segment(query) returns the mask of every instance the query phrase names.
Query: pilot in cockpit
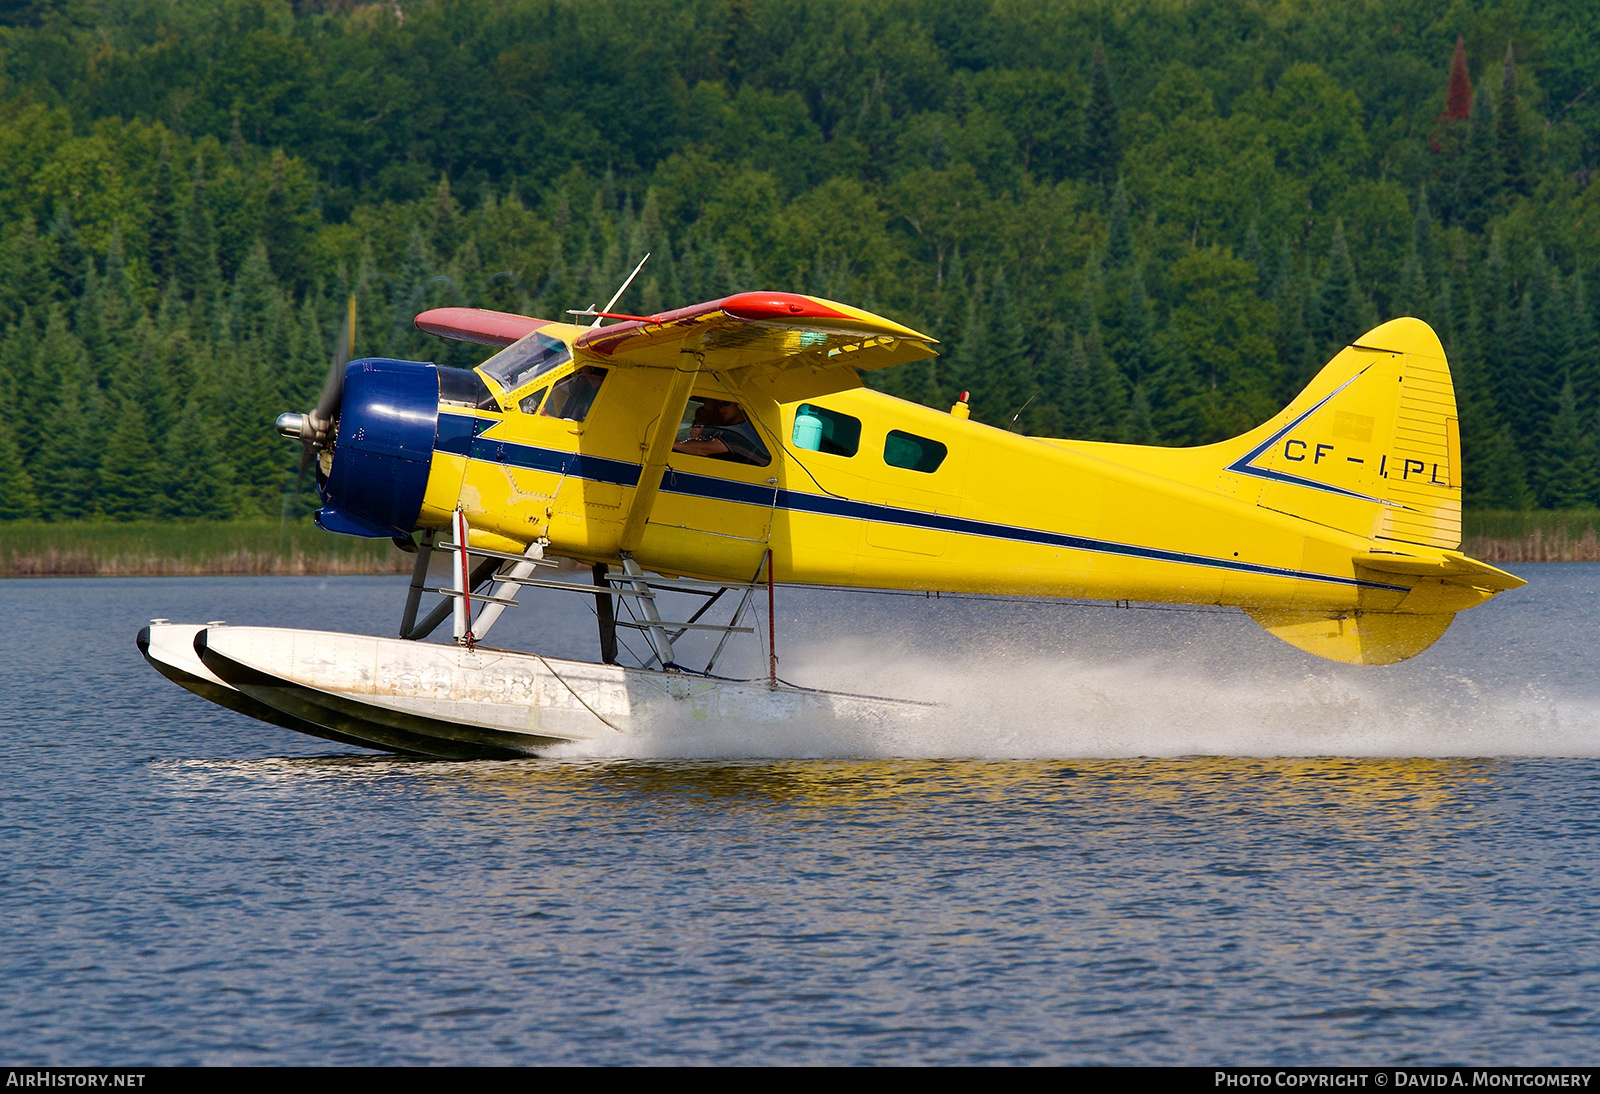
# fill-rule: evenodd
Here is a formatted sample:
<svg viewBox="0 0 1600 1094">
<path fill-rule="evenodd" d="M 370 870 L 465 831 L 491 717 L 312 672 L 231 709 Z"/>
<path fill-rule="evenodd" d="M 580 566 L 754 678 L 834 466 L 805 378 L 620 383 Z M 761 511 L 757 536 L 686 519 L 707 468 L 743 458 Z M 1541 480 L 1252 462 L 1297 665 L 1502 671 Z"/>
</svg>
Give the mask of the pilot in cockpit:
<svg viewBox="0 0 1600 1094">
<path fill-rule="evenodd" d="M 712 399 L 696 399 L 700 403 L 685 437 L 675 442 L 674 451 L 757 465 L 768 464 L 770 457 L 743 408 L 737 402 Z"/>
</svg>

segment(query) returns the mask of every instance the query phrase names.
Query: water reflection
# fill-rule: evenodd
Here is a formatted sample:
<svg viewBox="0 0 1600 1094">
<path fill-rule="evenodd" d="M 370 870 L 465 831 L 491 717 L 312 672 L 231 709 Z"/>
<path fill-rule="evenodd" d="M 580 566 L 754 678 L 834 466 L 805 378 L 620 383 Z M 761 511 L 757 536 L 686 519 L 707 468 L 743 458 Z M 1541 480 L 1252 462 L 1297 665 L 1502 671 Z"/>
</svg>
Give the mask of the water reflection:
<svg viewBox="0 0 1600 1094">
<path fill-rule="evenodd" d="M 1178 810 L 1188 818 L 1220 822 L 1261 817 L 1314 830 L 1390 838 L 1409 825 L 1426 824 L 1430 814 L 1473 809 L 1469 792 L 1493 787 L 1501 761 L 1412 758 L 1299 758 L 1265 759 L 1207 757 L 1118 760 L 939 760 L 649 761 L 631 760 L 423 761 L 356 755 L 170 761 L 152 765 L 181 781 L 206 783 L 219 778 L 250 779 L 282 789 L 399 780 L 432 799 L 435 810 L 503 811 L 513 825 L 531 809 L 543 812 L 583 798 L 648 801 L 652 808 L 858 811 L 939 809 L 949 805 L 1014 804 L 1058 808 L 1068 813 Z"/>
</svg>

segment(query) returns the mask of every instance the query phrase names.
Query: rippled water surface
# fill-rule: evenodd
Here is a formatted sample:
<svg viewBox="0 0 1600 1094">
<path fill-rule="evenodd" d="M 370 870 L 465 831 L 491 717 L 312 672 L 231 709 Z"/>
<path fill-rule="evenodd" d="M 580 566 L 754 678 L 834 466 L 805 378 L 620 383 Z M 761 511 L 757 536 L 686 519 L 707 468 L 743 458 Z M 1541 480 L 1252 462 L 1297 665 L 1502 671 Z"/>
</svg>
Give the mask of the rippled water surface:
<svg viewBox="0 0 1600 1094">
<path fill-rule="evenodd" d="M 1466 614 L 1428 654 L 1391 669 L 1350 669 L 1308 659 L 1236 616 L 780 592 L 782 672 L 796 682 L 939 700 L 936 715 L 905 726 L 655 727 L 601 756 L 575 746 L 545 760 L 505 763 L 402 762 L 303 737 L 214 708 L 160 678 L 133 650 L 133 633 L 150 616 L 391 632 L 403 578 L 78 580 L 0 583 L 0 609 L 10 640 L 0 691 L 4 783 L 0 787 L 0 1054 L 13 1063 L 1571 1063 L 1592 1060 L 1600 1019 L 1600 674 L 1593 642 L 1600 566 L 1520 567 L 1531 585 Z M 496 639 L 558 655 L 594 655 L 583 597 L 511 612 Z"/>
</svg>

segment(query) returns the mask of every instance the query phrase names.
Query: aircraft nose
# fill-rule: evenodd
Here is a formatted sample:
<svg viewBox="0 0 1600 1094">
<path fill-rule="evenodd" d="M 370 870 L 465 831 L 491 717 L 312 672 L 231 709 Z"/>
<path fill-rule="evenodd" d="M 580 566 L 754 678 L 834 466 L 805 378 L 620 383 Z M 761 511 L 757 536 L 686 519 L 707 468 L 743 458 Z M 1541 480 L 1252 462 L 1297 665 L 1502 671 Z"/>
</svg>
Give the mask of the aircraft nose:
<svg viewBox="0 0 1600 1094">
<path fill-rule="evenodd" d="M 314 517 L 324 530 L 370 538 L 408 536 L 414 528 L 424 498 L 432 460 L 440 397 L 439 370 L 431 363 L 376 358 L 351 361 L 346 368 L 332 461 L 320 490 L 325 504 Z"/>
</svg>

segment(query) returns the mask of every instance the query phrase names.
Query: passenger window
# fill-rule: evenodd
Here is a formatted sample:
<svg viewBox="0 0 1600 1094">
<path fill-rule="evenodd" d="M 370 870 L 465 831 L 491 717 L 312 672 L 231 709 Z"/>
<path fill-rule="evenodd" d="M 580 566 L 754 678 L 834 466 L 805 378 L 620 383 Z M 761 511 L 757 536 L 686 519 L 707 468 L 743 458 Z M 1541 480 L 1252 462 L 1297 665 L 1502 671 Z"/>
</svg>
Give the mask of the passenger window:
<svg viewBox="0 0 1600 1094">
<path fill-rule="evenodd" d="M 525 414 L 532 414 L 536 413 L 549 387 L 542 387 L 520 399 L 518 405 L 520 411 Z"/>
<path fill-rule="evenodd" d="M 767 466 L 770 462 L 770 455 L 744 408 L 737 402 L 696 396 L 689 400 L 673 447 L 674 451 L 757 466 Z"/>
<path fill-rule="evenodd" d="M 884 449 L 884 462 L 890 466 L 928 473 L 936 471 L 948 453 L 947 446 L 940 442 L 893 429 L 887 434 Z"/>
<path fill-rule="evenodd" d="M 797 409 L 792 434 L 793 443 L 799 448 L 847 457 L 854 456 L 858 450 L 861 426 L 859 419 L 810 404 L 803 404 Z"/>
<path fill-rule="evenodd" d="M 568 376 L 557 382 L 552 388 L 539 416 L 582 422 L 586 417 L 608 370 L 591 366 L 581 366 Z"/>
</svg>

